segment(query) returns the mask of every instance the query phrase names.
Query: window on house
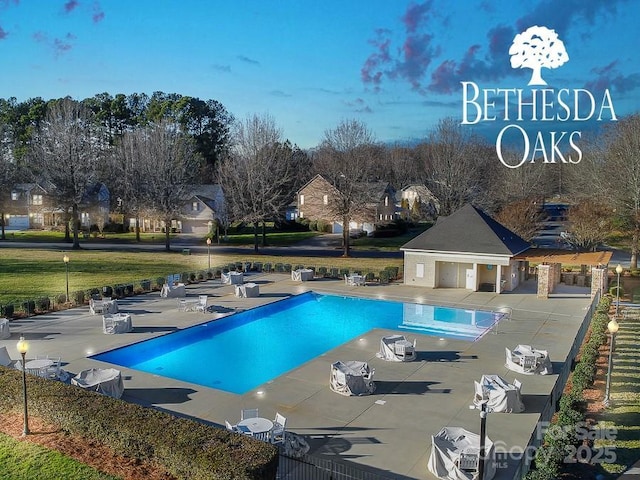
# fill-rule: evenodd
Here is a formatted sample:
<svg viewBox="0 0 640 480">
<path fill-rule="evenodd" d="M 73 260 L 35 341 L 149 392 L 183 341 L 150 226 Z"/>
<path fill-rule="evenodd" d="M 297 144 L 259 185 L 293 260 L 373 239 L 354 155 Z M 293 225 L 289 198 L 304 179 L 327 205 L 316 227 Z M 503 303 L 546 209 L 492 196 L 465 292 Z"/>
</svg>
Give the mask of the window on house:
<svg viewBox="0 0 640 480">
<path fill-rule="evenodd" d="M 379 220 L 383 220 L 383 215 L 381 214 L 379 214 Z"/>
<path fill-rule="evenodd" d="M 299 213 L 299 218 L 304 218 L 304 214 L 301 210 Z"/>
<path fill-rule="evenodd" d="M 389 198 L 387 195 L 384 200 L 384 205 L 387 206 L 389 205 Z"/>
<path fill-rule="evenodd" d="M 18 200 L 18 192 L 12 191 L 11 196 L 11 200 L 16 201 Z"/>
<path fill-rule="evenodd" d="M 43 199 L 41 194 L 34 194 L 32 197 L 32 204 L 35 205 L 42 205 L 43 203 Z"/>
<path fill-rule="evenodd" d="M 199 211 L 199 202 L 195 201 L 192 204 L 192 211 Z"/>
<path fill-rule="evenodd" d="M 328 205 L 328 195 L 324 195 L 323 198 L 323 203 L 324 205 Z"/>
<path fill-rule="evenodd" d="M 422 263 L 417 263 L 416 266 L 416 278 L 424 278 L 424 264 Z"/>
<path fill-rule="evenodd" d="M 300 196 L 300 205 L 304 205 L 304 196 L 302 193 Z"/>
</svg>

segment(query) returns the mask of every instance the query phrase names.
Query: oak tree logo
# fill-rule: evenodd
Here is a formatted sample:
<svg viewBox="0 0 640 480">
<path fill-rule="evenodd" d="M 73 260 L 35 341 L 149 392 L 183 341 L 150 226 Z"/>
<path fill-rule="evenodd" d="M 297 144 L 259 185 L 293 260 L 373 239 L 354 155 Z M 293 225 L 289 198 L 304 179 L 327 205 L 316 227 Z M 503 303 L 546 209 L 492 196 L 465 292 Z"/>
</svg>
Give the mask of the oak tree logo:
<svg viewBox="0 0 640 480">
<path fill-rule="evenodd" d="M 547 85 L 541 75 L 541 68 L 555 69 L 565 63 L 570 59 L 563 43 L 558 37 L 555 31 L 542 26 L 532 26 L 525 31 L 516 35 L 509 50 L 511 64 L 512 68 L 528 68 L 532 69 L 532 75 L 528 85 Z"/>
</svg>

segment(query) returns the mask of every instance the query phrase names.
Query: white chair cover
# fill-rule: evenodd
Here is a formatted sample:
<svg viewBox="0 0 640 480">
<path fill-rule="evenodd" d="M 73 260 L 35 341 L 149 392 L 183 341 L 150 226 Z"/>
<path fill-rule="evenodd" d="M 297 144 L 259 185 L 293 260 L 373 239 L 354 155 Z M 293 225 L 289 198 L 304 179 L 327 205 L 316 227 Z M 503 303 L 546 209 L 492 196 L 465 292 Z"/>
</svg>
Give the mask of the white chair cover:
<svg viewBox="0 0 640 480">
<path fill-rule="evenodd" d="M 480 443 L 480 436 L 459 427 L 444 427 L 438 434 L 432 437 L 432 447 L 428 463 L 428 468 L 430 472 L 440 479 L 459 480 L 472 480 L 477 477 L 477 471 L 463 470 L 460 466 L 459 462 L 462 453 L 479 455 Z M 487 436 L 485 443 L 484 480 L 490 480 L 494 477 L 496 472 L 495 451 L 493 443 Z"/>
<path fill-rule="evenodd" d="M 366 362 L 354 361 L 349 361 L 343 362 L 339 361 L 331 365 L 330 386 L 331 390 L 342 395 L 349 396 L 359 396 L 372 394 L 375 390 L 375 384 L 372 379 L 374 372 Z"/>
<path fill-rule="evenodd" d="M 5 318 L 0 318 L 0 339 L 6 339 L 10 338 L 11 334 L 10 333 L 10 329 L 9 320 Z"/>
<path fill-rule="evenodd" d="M 389 361 L 397 361 L 399 362 L 416 360 L 417 356 L 414 343 L 409 342 L 404 335 L 391 335 L 383 337 L 380 342 L 380 351 L 375 355 L 379 358 Z"/>
<path fill-rule="evenodd" d="M 506 359 L 505 366 L 509 369 L 516 372 L 529 375 L 535 374 L 546 375 L 553 373 L 553 367 L 549 356 L 548 351 L 534 348 L 529 345 L 518 344 L 512 352 L 509 348 L 505 348 Z"/>
<path fill-rule="evenodd" d="M 13 362 L 8 353 L 6 346 L 2 346 L 1 348 L 0 346 L 0 365 L 7 367 L 11 365 Z"/>
<path fill-rule="evenodd" d="M 474 404 L 478 406 L 482 403 L 486 403 L 488 412 L 503 413 L 520 413 L 525 410 L 524 405 L 521 399 L 520 389 L 515 385 L 509 383 L 501 377 L 497 375 L 483 375 L 479 384 L 475 381 L 474 398 Z M 479 395 L 483 395 L 481 399 L 478 399 Z"/>
<path fill-rule="evenodd" d="M 70 380 L 72 384 L 85 389 L 93 391 L 116 398 L 120 398 L 124 391 L 124 386 L 120 370 L 112 369 L 113 368 L 105 369 L 93 368 L 82 371 Z"/>
</svg>

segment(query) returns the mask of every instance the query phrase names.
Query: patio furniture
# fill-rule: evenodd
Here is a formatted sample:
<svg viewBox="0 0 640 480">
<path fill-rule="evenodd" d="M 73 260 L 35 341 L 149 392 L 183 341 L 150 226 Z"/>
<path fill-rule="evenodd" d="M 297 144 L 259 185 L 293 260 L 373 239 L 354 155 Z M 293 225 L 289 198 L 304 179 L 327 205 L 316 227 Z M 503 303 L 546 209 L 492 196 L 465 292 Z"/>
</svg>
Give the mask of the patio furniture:
<svg viewBox="0 0 640 480">
<path fill-rule="evenodd" d="M 222 273 L 221 277 L 222 281 L 222 283 L 227 284 L 234 285 L 238 285 L 243 283 L 243 273 L 239 272 L 229 272 L 227 273 Z"/>
<path fill-rule="evenodd" d="M 91 314 L 112 314 L 118 312 L 118 307 L 117 300 L 105 299 L 99 299 L 91 298 L 89 302 L 89 308 Z"/>
<path fill-rule="evenodd" d="M 363 286 L 366 284 L 364 276 L 358 274 L 346 275 L 345 273 L 345 284 L 349 286 Z"/>
<path fill-rule="evenodd" d="M 116 313 L 114 314 L 107 314 L 103 315 L 103 333 L 108 334 L 113 334 L 128 333 L 132 331 L 132 326 L 131 315 L 127 313 Z"/>
<path fill-rule="evenodd" d="M 474 381 L 474 405 L 479 406 L 484 402 L 488 412 L 499 413 L 520 413 L 524 411 L 524 405 L 521 399 L 519 388 L 514 385 L 509 383 L 501 377 L 497 375 L 483 375 L 479 383 Z"/>
<path fill-rule="evenodd" d="M 44 378 L 48 378 L 48 369 L 53 366 L 53 360 L 45 357 L 43 358 L 37 358 L 26 362 L 24 366 L 26 373 Z"/>
<path fill-rule="evenodd" d="M 373 381 L 374 370 L 369 367 L 368 363 L 359 361 L 349 361 L 343 362 L 339 361 L 331 364 L 330 386 L 331 390 L 345 396 L 360 396 L 372 394 L 375 390 L 375 384 Z"/>
<path fill-rule="evenodd" d="M 95 368 L 91 368 L 80 372 L 71 379 L 71 384 L 84 389 L 91 390 L 109 396 L 116 398 L 120 398 L 124 391 L 124 385 L 120 371 L 112 368 L 105 369 Z"/>
<path fill-rule="evenodd" d="M 260 417 L 250 417 L 242 420 L 235 426 L 241 433 L 247 434 L 259 440 L 270 442 L 270 433 L 274 426 L 272 421 L 268 419 Z"/>
<path fill-rule="evenodd" d="M 5 318 L 1 318 L 0 321 L 0 339 L 7 339 L 11 337 L 10 331 L 9 320 Z"/>
<path fill-rule="evenodd" d="M 275 418 L 273 422 L 273 427 L 270 432 L 270 440 L 272 444 L 282 444 L 285 440 L 286 418 L 277 411 Z"/>
<path fill-rule="evenodd" d="M 163 286 L 160 293 L 162 298 L 174 298 L 185 297 L 186 293 L 186 288 L 183 282 L 175 285 L 165 284 Z"/>
<path fill-rule="evenodd" d="M 396 335 L 383 336 L 380 342 L 380 351 L 375 355 L 379 358 L 389 361 L 406 362 L 415 360 L 417 358 L 416 349 L 416 340 L 412 343 L 407 340 L 404 335 Z"/>
<path fill-rule="evenodd" d="M 244 284 L 235 286 L 235 293 L 236 297 L 245 298 L 258 297 L 260 294 L 259 289 L 259 285 L 255 283 L 248 283 Z"/>
<path fill-rule="evenodd" d="M 478 475 L 480 448 L 480 436 L 460 427 L 443 427 L 439 433 L 432 437 L 432 447 L 428 462 L 428 468 L 430 472 L 440 479 L 459 480 L 474 480 Z M 487 437 L 485 443 L 484 479 L 491 480 L 496 474 L 495 450 L 493 442 Z"/>
<path fill-rule="evenodd" d="M 539 374 L 543 375 L 552 374 L 553 370 L 552 364 L 547 351 L 534 348 L 529 345 L 518 344 L 513 351 L 507 348 L 505 350 L 506 361 L 505 366 L 511 370 L 520 373 L 530 375 L 535 374 Z"/>
<path fill-rule="evenodd" d="M 199 295 L 197 299 L 178 299 L 178 311 L 195 312 L 199 312 L 206 313 L 208 299 L 208 295 Z"/>
<path fill-rule="evenodd" d="M 7 350 L 6 346 L 2 346 L 1 348 L 0 346 L 0 365 L 7 367 L 8 367 L 14 363 L 14 362 L 10 357 Z"/>
<path fill-rule="evenodd" d="M 291 276 L 292 280 L 297 281 L 308 281 L 313 280 L 314 276 L 314 271 L 311 269 L 297 269 L 291 271 Z"/>
<path fill-rule="evenodd" d="M 258 417 L 259 413 L 259 409 L 255 408 L 256 409 L 242 409 L 241 414 L 241 420 L 244 420 L 248 418 L 253 418 Z"/>
</svg>

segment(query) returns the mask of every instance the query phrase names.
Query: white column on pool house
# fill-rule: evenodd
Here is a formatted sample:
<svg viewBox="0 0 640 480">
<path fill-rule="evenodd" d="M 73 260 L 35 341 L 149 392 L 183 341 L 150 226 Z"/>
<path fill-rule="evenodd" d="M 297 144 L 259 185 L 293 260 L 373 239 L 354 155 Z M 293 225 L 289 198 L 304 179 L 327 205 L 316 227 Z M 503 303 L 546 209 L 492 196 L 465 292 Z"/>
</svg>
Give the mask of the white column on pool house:
<svg viewBox="0 0 640 480">
<path fill-rule="evenodd" d="M 496 269 L 496 278 L 495 282 L 496 288 L 496 293 L 501 293 L 501 286 L 502 270 L 502 266 L 498 264 Z"/>
</svg>

